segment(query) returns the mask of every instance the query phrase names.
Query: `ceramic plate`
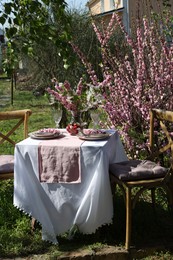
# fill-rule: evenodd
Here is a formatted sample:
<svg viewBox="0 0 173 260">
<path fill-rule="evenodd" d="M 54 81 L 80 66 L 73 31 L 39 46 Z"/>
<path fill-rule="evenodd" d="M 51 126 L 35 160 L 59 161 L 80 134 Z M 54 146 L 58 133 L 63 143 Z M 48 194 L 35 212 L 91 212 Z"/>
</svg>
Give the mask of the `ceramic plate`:
<svg viewBox="0 0 173 260">
<path fill-rule="evenodd" d="M 55 133 L 41 132 L 33 132 L 29 134 L 30 137 L 34 139 L 51 139 L 56 138 L 62 136 L 61 133 Z"/>
<path fill-rule="evenodd" d="M 81 140 L 92 141 L 101 140 L 108 139 L 110 136 L 110 134 L 93 134 L 86 136 L 81 136 L 83 135 L 79 136 L 78 136 Z"/>
</svg>

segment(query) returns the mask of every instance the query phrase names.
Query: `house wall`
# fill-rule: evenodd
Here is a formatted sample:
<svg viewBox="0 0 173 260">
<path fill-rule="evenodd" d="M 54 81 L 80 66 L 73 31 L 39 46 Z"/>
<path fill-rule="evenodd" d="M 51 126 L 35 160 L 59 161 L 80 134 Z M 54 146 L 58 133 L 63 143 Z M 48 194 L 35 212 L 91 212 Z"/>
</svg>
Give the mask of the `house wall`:
<svg viewBox="0 0 173 260">
<path fill-rule="evenodd" d="M 133 30 L 136 26 L 136 19 L 141 19 L 146 16 L 149 20 L 152 16 L 151 12 L 152 13 L 153 12 L 162 16 L 163 12 L 165 9 L 163 5 L 163 0 L 142 0 L 138 1 L 134 0 L 129 0 L 129 4 L 128 6 L 129 8 L 129 24 L 130 32 L 133 33 Z M 171 0 L 170 1 L 171 6 L 170 6 L 169 10 L 173 16 L 173 1 Z M 124 1 L 128 1 L 128 0 L 124 0 Z"/>
<path fill-rule="evenodd" d="M 90 11 L 92 15 L 96 15 L 101 13 L 108 12 L 115 9 L 120 8 L 124 7 L 123 6 L 123 1 L 121 0 L 92 0 L 88 2 L 88 4 Z"/>
<path fill-rule="evenodd" d="M 131 27 L 134 20 L 135 19 L 140 17 L 141 18 L 145 16 L 149 18 L 151 18 L 151 11 L 153 11 L 155 13 L 162 15 L 163 13 L 164 8 L 163 4 L 163 0 L 142 0 L 138 1 L 134 0 L 129 0 L 129 12 Z M 170 5 L 171 5 L 170 9 L 169 9 L 173 16 L 173 1 L 171 0 L 170 1 Z"/>
<path fill-rule="evenodd" d="M 90 12 L 92 15 L 96 15 L 101 13 L 101 1 L 100 0 L 96 0 L 94 1 L 90 1 L 90 3 L 88 3 L 88 5 Z"/>
<path fill-rule="evenodd" d="M 129 18 L 128 20 L 127 10 L 123 9 L 124 5 L 124 1 L 126 1 L 125 3 L 125 7 L 127 5 L 127 1 L 126 0 L 92 0 L 88 1 L 87 5 L 90 11 L 91 16 L 95 16 L 95 22 L 99 25 L 103 19 L 106 26 L 109 22 L 112 16 L 112 11 L 113 13 L 115 9 L 119 9 L 118 14 L 119 12 L 120 17 L 122 17 L 125 27 L 128 31 Z"/>
<path fill-rule="evenodd" d="M 123 21 L 126 28 L 129 33 L 132 27 L 136 25 L 136 18 L 146 16 L 149 18 L 151 17 L 151 12 L 152 10 L 158 14 L 158 13 L 162 14 L 164 8 L 163 4 L 163 0 L 112 0 L 90 0 L 87 4 L 89 8 L 92 15 L 96 15 L 108 12 L 115 9 L 123 8 Z M 170 5 L 171 5 L 170 9 L 172 16 L 173 14 L 173 0 L 169 0 Z M 122 15 L 121 11 L 119 15 Z M 110 19 L 111 15 L 109 15 Z M 105 16 L 103 16 L 104 18 L 105 20 Z M 107 16 L 106 19 L 108 18 Z"/>
</svg>

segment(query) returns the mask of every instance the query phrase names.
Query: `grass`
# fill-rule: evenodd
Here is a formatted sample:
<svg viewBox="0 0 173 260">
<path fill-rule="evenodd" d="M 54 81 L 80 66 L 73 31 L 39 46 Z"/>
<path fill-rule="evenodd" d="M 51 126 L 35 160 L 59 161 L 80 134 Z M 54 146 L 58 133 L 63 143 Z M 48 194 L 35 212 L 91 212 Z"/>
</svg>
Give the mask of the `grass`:
<svg viewBox="0 0 173 260">
<path fill-rule="evenodd" d="M 31 232 L 30 225 L 31 218 L 13 206 L 13 180 L 0 182 L 0 257 L 6 258 L 23 257 L 39 254 L 44 255 L 44 259 L 55 259 L 64 254 L 71 251 L 87 249 L 91 251 L 101 250 L 103 248 L 109 246 L 120 246 L 121 249 L 124 245 L 125 231 L 125 211 L 124 202 L 120 192 L 118 189 L 115 197 L 114 206 L 115 211 L 113 224 L 104 226 L 98 229 L 95 234 L 89 235 L 84 235 L 76 233 L 73 240 L 68 240 L 66 234 L 58 237 L 59 246 L 56 246 L 41 240 L 41 228 L 38 223 L 34 234 Z M 155 252 L 149 253 L 144 259 L 173 259 L 172 249 L 173 233 L 173 217 L 169 212 L 163 203 L 162 196 L 157 196 L 160 199 L 157 205 L 157 210 L 155 215 L 148 198 L 145 202 L 142 200 L 138 202 L 133 213 L 132 241 L 136 248 L 139 249 L 152 245 L 156 247 Z M 10 103 L 10 99 L 6 99 L 1 102 L 0 111 L 30 108 L 33 112 L 29 122 L 29 133 L 43 127 L 54 127 L 55 125 L 51 115 L 50 107 L 46 96 L 36 97 L 29 91 L 14 90 L 14 100 L 13 107 Z M 10 81 L 0 81 L 0 100 L 2 100 L 3 96 L 9 96 L 10 90 Z M 161 244 L 165 246 L 165 250 L 157 250 Z M 144 198 L 147 198 L 148 194 L 144 194 Z M 133 259 L 139 259 L 139 255 L 138 257 Z M 20 138 L 20 133 L 18 137 Z"/>
</svg>

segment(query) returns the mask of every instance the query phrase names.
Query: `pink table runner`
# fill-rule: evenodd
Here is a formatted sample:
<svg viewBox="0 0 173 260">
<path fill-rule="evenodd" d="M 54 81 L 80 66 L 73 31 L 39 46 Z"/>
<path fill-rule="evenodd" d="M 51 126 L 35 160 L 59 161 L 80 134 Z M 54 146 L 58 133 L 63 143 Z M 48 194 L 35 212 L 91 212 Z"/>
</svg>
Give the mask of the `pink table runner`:
<svg viewBox="0 0 173 260">
<path fill-rule="evenodd" d="M 83 141 L 74 136 L 66 136 L 68 137 L 50 140 L 43 141 L 39 143 L 38 151 L 39 171 L 40 182 L 55 183 L 81 183 L 80 160 L 80 147 Z"/>
</svg>

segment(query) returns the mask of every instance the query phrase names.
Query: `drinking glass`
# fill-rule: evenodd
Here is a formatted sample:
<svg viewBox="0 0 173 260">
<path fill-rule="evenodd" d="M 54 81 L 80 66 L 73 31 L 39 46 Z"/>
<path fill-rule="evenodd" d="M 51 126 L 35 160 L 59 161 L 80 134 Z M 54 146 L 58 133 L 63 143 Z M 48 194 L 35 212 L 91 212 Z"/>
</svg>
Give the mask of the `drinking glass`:
<svg viewBox="0 0 173 260">
<path fill-rule="evenodd" d="M 62 118 L 62 106 L 60 104 L 56 104 L 56 106 L 52 108 L 52 112 L 54 121 L 57 129 L 58 128 L 60 127 L 60 122 Z"/>
<path fill-rule="evenodd" d="M 92 120 L 94 130 L 95 129 L 97 129 L 99 125 L 100 119 L 100 113 L 98 109 L 95 109 L 90 111 L 90 115 Z"/>
</svg>

